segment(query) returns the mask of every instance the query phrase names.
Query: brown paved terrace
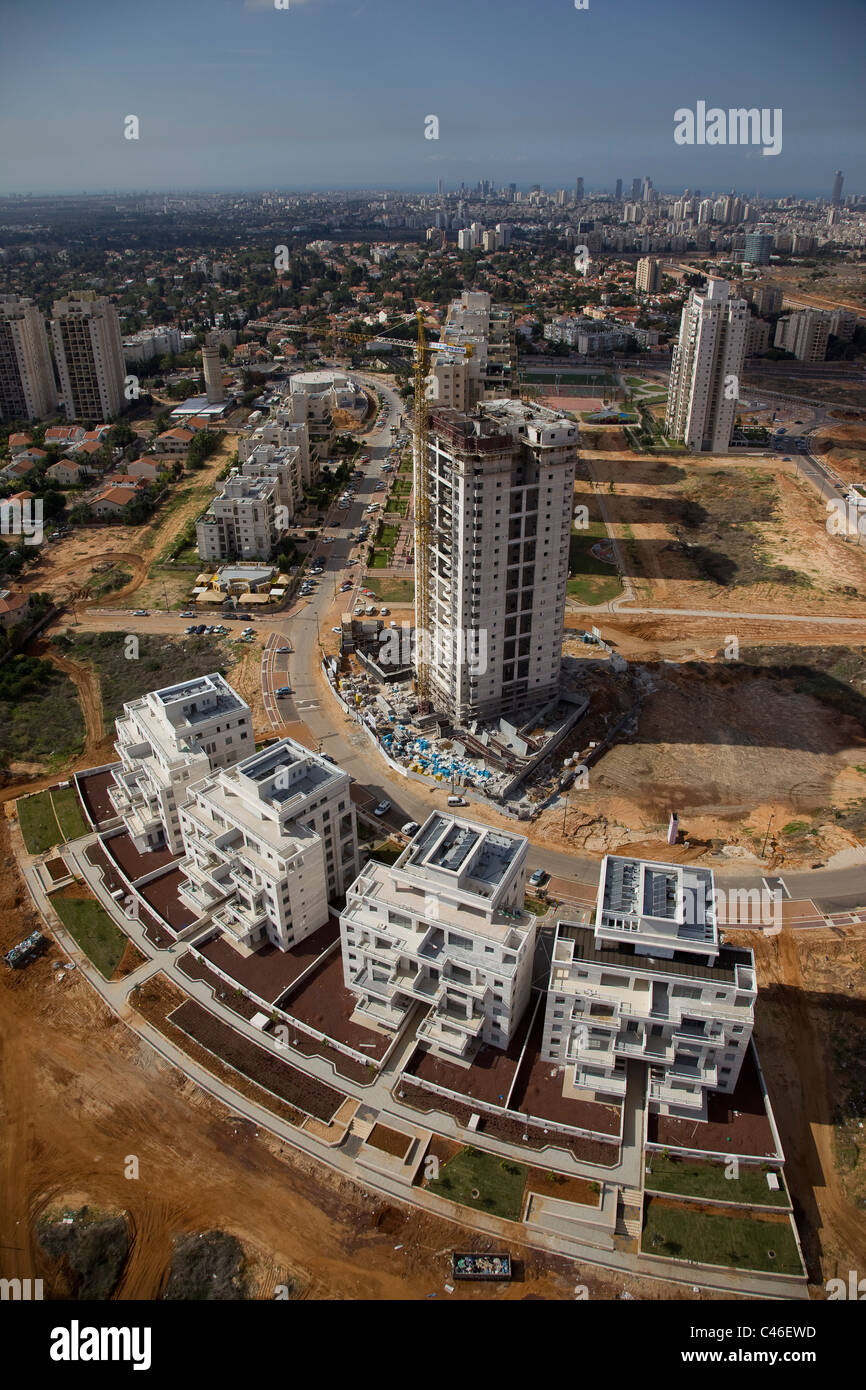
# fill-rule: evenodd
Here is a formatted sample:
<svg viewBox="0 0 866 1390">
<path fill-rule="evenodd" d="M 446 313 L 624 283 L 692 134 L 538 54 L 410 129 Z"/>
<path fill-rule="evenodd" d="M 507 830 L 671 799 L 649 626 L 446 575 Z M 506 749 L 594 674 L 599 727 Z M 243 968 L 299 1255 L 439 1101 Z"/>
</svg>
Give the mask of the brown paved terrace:
<svg viewBox="0 0 866 1390">
<path fill-rule="evenodd" d="M 117 864 L 129 881 L 133 883 L 155 870 L 173 862 L 176 858 L 168 848 L 150 851 L 143 854 L 137 850 L 126 830 L 103 838 L 103 844 L 108 854 Z"/>
<path fill-rule="evenodd" d="M 337 951 L 304 982 L 281 1006 L 289 1015 L 327 1035 L 374 1058 L 380 1058 L 391 1043 L 393 1037 L 350 1021 L 357 999 L 344 987 L 341 952 Z"/>
<path fill-rule="evenodd" d="M 404 1069 L 404 1075 L 444 1087 L 460 1096 L 480 1099 L 494 1105 L 504 1105 L 514 1077 L 531 1018 L 532 1004 L 506 1050 L 486 1045 L 481 1046 L 469 1068 L 436 1056 L 422 1045 L 415 1050 Z"/>
<path fill-rule="evenodd" d="M 667 1146 L 723 1153 L 769 1156 L 776 1154 L 776 1147 L 764 1104 L 762 1091 L 753 1051 L 750 1046 L 743 1064 L 735 1091 L 730 1096 L 713 1092 L 708 1102 L 708 1118 L 706 1122 L 672 1118 L 650 1114 L 648 1118 L 647 1141 Z"/>
<path fill-rule="evenodd" d="M 179 899 L 179 887 L 186 879 L 179 869 L 172 869 L 151 882 L 140 887 L 136 891 L 174 931 L 180 931 L 197 920 L 197 914 L 186 907 Z"/>
<path fill-rule="evenodd" d="M 542 1060 L 541 1047 L 543 1028 L 543 1008 L 537 1017 L 509 1108 L 561 1125 L 585 1129 L 604 1135 L 620 1136 L 621 1111 L 619 1106 L 565 1097 L 562 1092 L 566 1069 Z"/>
<path fill-rule="evenodd" d="M 79 796 L 92 823 L 98 828 L 102 823 L 115 818 L 116 812 L 109 799 L 107 789 L 113 782 L 113 774 L 111 770 L 104 772 L 78 774 L 75 780 L 78 786 Z"/>
<path fill-rule="evenodd" d="M 238 951 L 226 935 L 215 937 L 197 949 L 204 958 L 268 1004 L 274 1004 L 289 987 L 339 936 L 339 925 L 336 917 L 331 919 L 297 946 L 285 952 L 268 942 L 252 955 L 244 956 Z"/>
</svg>

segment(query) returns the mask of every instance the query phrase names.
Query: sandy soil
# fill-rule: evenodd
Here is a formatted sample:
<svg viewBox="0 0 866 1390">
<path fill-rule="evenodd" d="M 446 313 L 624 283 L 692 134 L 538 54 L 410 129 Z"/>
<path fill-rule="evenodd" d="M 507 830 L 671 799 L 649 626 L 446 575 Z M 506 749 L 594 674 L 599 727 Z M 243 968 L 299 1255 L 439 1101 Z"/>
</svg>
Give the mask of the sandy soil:
<svg viewBox="0 0 866 1390">
<path fill-rule="evenodd" d="M 727 464 L 718 459 L 648 458 L 626 451 L 613 453 L 585 451 L 601 491 L 608 517 L 625 553 L 628 573 L 635 582 L 642 603 L 675 607 L 764 612 L 795 612 L 862 617 L 859 595 L 866 591 L 866 548 L 848 545 L 828 532 L 826 507 L 812 487 L 797 475 L 793 463 L 757 460 Z M 772 520 L 762 521 L 744 515 L 739 525 L 754 535 L 768 565 L 783 566 L 799 572 L 804 580 L 796 585 L 767 582 L 716 583 L 702 576 L 688 552 L 669 548 L 680 537 L 692 541 L 696 533 L 683 523 L 683 504 L 691 497 L 701 506 L 711 508 L 713 488 L 719 485 L 713 475 L 735 481 L 751 474 L 770 475 L 777 496 Z M 701 543 L 725 556 L 723 536 L 700 536 Z M 579 479 L 575 492 L 577 502 L 586 502 L 590 484 Z M 744 577 L 736 570 L 733 581 Z"/>
</svg>

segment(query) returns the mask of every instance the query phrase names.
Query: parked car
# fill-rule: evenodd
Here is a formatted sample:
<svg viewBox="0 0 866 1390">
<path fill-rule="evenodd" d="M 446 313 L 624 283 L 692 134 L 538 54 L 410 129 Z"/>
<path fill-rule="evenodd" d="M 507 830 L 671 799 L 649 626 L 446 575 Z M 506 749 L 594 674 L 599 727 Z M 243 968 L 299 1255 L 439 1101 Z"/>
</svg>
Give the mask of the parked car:
<svg viewBox="0 0 866 1390">
<path fill-rule="evenodd" d="M 278 698 L 282 698 L 291 695 L 292 691 L 292 688 L 288 686 L 283 686 L 276 689 L 275 694 Z"/>
<path fill-rule="evenodd" d="M 382 800 L 374 809 L 373 814 L 378 817 L 384 816 L 391 808 L 391 802 L 388 800 Z"/>
<path fill-rule="evenodd" d="M 529 880 L 530 885 L 534 887 L 538 887 L 545 883 L 549 877 L 549 874 L 545 870 L 540 868 L 533 872 Z"/>
<path fill-rule="evenodd" d="M 198 624 L 194 630 L 197 635 L 203 635 L 206 630 L 206 624 Z"/>
<path fill-rule="evenodd" d="M 401 833 L 408 836 L 414 836 L 420 828 L 419 823 L 415 821 L 409 821 L 401 827 Z"/>
<path fill-rule="evenodd" d="M 447 798 L 447 804 L 450 806 L 463 806 L 467 804 L 464 797 L 457 795 L 452 795 Z"/>
<path fill-rule="evenodd" d="M 195 613 L 191 610 L 181 612 L 179 616 L 182 618 L 191 618 L 195 616 Z"/>
<path fill-rule="evenodd" d="M 276 654 L 286 654 L 291 653 L 291 646 L 281 646 L 276 649 Z"/>
<path fill-rule="evenodd" d="M 134 610 L 133 616 L 140 617 L 149 616 L 149 610 L 138 609 L 140 610 Z"/>
</svg>

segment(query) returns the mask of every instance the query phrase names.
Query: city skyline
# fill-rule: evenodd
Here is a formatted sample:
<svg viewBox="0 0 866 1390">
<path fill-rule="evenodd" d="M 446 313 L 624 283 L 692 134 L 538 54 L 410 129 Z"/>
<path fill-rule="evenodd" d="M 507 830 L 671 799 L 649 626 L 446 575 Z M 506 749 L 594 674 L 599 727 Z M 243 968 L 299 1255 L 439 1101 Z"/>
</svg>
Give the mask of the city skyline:
<svg viewBox="0 0 866 1390">
<path fill-rule="evenodd" d="M 440 178 L 450 188 L 482 179 L 572 190 L 579 175 L 589 192 L 649 173 L 659 190 L 757 188 L 765 195 L 831 196 L 834 170 L 844 170 L 846 194 L 866 190 L 866 162 L 860 137 L 866 105 L 849 34 L 863 10 L 852 0 L 834 0 L 817 30 L 811 5 L 770 0 L 757 14 L 742 0 L 735 0 L 727 16 L 731 41 L 720 45 L 715 12 L 691 13 L 685 35 L 679 5 L 663 0 L 649 12 L 635 0 L 577 10 L 565 0 L 548 0 L 530 10 L 512 0 L 476 5 L 477 32 L 458 39 L 464 14 L 455 0 L 428 11 L 386 0 L 375 7 L 336 0 L 297 0 L 278 11 L 271 0 L 193 0 L 180 11 L 159 0 L 145 14 L 89 0 L 73 12 L 58 4 L 7 16 L 6 53 L 39 53 L 41 101 L 33 107 L 30 64 L 6 62 L 3 88 L 8 120 L 28 111 L 0 162 L 0 191 L 40 194 L 116 191 L 365 190 L 434 191 Z M 784 141 L 779 155 L 767 160 L 756 145 L 687 146 L 674 143 L 675 111 L 701 103 L 726 109 L 742 107 L 784 111 Z M 133 114 L 141 122 L 138 140 L 124 138 L 124 121 Z M 425 121 L 436 115 L 439 139 L 426 138 Z M 713 53 L 713 69 L 702 76 L 702 54 Z"/>
</svg>

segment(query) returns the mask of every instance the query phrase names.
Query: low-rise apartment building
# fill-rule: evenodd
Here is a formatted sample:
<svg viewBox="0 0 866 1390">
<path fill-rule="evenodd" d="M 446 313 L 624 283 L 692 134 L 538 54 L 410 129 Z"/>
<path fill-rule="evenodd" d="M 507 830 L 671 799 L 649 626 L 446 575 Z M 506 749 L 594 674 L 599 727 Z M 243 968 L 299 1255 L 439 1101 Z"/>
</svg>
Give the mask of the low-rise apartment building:
<svg viewBox="0 0 866 1390">
<path fill-rule="evenodd" d="M 108 794 L 139 852 L 166 847 L 177 855 L 183 851 L 178 808 L 190 785 L 216 768 L 229 765 L 254 747 L 251 710 L 220 674 L 214 673 L 158 690 L 124 705 L 124 712 L 116 721 L 116 750 L 121 763 Z"/>
<path fill-rule="evenodd" d="M 435 811 L 391 867 L 371 860 L 348 890 L 340 924 L 345 984 L 357 997 L 356 1015 L 377 1026 L 398 1032 L 418 1004 L 426 1006 L 426 1013 L 417 1036 L 443 1055 L 470 1060 L 482 1042 L 506 1049 L 529 1001 L 535 940 L 535 917 L 523 910 L 528 839 Z"/>
<path fill-rule="evenodd" d="M 200 557 L 208 563 L 218 563 L 234 559 L 244 560 L 267 559 L 272 556 L 282 530 L 286 529 L 288 517 L 282 522 L 277 512 L 278 481 L 273 477 L 245 477 L 235 469 L 230 474 L 222 490 L 196 524 L 197 543 Z"/>
<path fill-rule="evenodd" d="M 284 739 L 229 768 L 195 783 L 179 816 L 185 854 L 180 866 L 187 878 L 180 890 L 181 900 L 201 917 L 210 914 L 212 922 L 243 948 L 255 948 L 268 941 L 285 951 L 298 944 L 327 921 L 330 900 L 343 894 L 358 872 L 357 828 L 348 774 L 291 739 Z"/>
<path fill-rule="evenodd" d="M 565 1092 L 604 1100 L 624 1097 L 628 1061 L 641 1061 L 648 1070 L 648 1108 L 667 1115 L 706 1119 L 709 1092 L 733 1092 L 751 1037 L 757 991 L 753 952 L 721 943 L 716 918 L 712 870 L 607 855 L 602 865 L 594 927 L 561 920 L 557 925 L 544 1024 L 542 1054 L 546 1061 L 566 1067 Z"/>
</svg>

